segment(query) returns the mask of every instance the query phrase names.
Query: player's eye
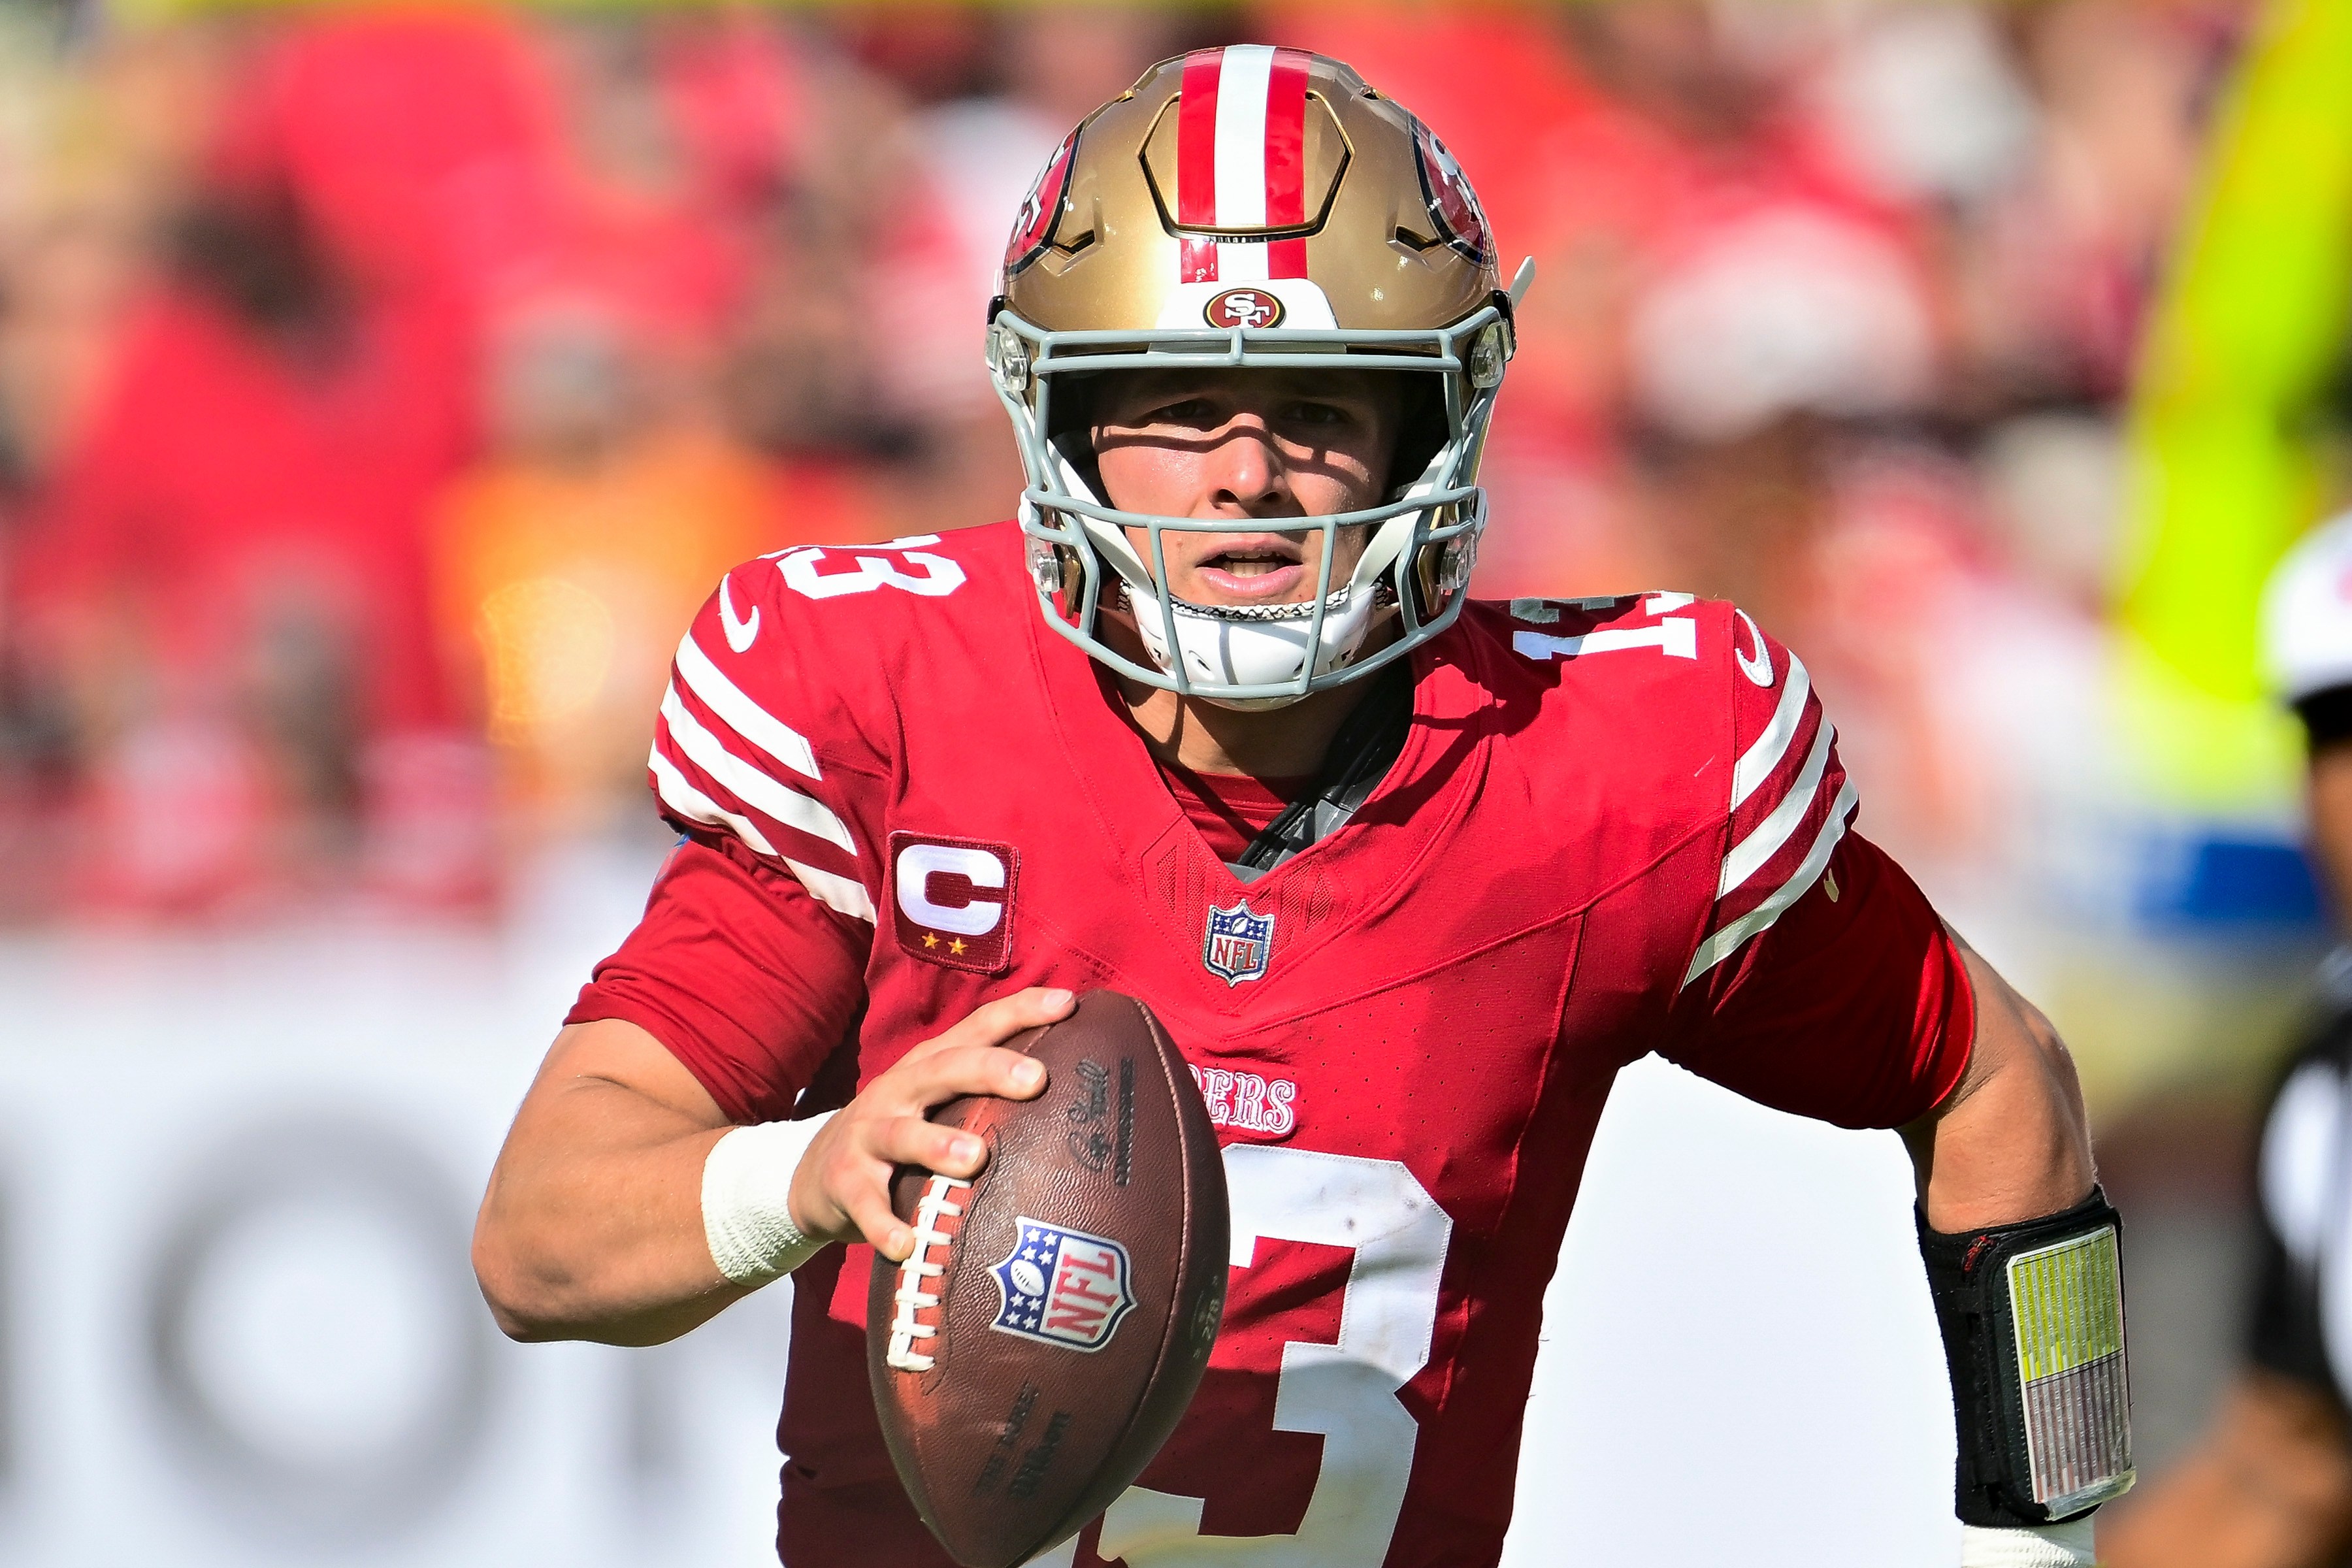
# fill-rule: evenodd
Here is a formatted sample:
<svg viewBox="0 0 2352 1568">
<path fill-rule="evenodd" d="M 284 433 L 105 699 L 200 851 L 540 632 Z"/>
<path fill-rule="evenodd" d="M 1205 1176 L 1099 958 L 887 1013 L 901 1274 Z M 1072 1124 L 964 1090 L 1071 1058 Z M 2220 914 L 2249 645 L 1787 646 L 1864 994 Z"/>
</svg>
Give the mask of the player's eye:
<svg viewBox="0 0 2352 1568">
<path fill-rule="evenodd" d="M 1293 425 L 1323 428 L 1341 426 L 1353 422 L 1356 416 L 1353 410 L 1342 405 L 1326 402 L 1302 401 L 1291 405 L 1284 413 L 1285 420 Z"/>
<path fill-rule="evenodd" d="M 1142 422 L 1148 425 L 1173 425 L 1197 428 L 1210 427 L 1223 422 L 1222 412 L 1208 398 L 1190 397 L 1162 405 L 1146 416 Z"/>
</svg>

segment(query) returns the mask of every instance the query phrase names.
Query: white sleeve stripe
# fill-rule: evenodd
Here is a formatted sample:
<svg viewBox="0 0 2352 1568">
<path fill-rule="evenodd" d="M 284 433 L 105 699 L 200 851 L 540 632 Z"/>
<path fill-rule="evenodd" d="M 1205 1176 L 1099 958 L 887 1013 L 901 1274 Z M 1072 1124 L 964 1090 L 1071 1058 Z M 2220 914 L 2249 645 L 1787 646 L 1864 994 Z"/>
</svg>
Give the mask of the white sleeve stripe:
<svg viewBox="0 0 2352 1568">
<path fill-rule="evenodd" d="M 839 817 L 822 803 L 786 785 L 732 753 L 684 707 L 673 687 L 666 691 L 660 710 L 677 746 L 706 773 L 744 803 L 780 823 L 835 844 L 856 856 L 855 841 Z"/>
<path fill-rule="evenodd" d="M 656 746 L 649 754 L 648 766 L 655 778 L 657 795 L 672 810 L 691 820 L 712 826 L 730 827 L 748 846 L 760 854 L 772 856 L 774 848 L 750 819 L 724 808 L 688 783 Z"/>
<path fill-rule="evenodd" d="M 1807 702 L 1810 688 L 1808 671 L 1791 651 L 1786 687 L 1769 724 L 1738 760 L 1734 771 L 1731 806 L 1736 811 L 1779 765 L 1799 730 Z"/>
<path fill-rule="evenodd" d="M 1797 830 L 1821 784 L 1834 740 L 1834 726 L 1824 718 L 1801 773 L 1775 809 L 1747 837 L 1731 848 L 1722 862 L 1717 898 L 1727 897 L 1764 867 Z"/>
<path fill-rule="evenodd" d="M 756 826 L 741 816 L 728 811 L 695 788 L 656 748 L 650 753 L 649 763 L 661 798 L 675 811 L 691 820 L 730 827 L 754 851 L 780 860 L 813 897 L 842 914 L 875 924 L 876 915 L 869 895 L 859 882 L 777 855 Z"/>
<path fill-rule="evenodd" d="M 1744 943 L 1769 928 L 1782 913 L 1819 880 L 1843 834 L 1859 797 L 1855 784 L 1848 778 L 1840 793 L 1809 854 L 1795 873 L 1766 900 L 1750 912 L 1710 935 L 1697 949 L 1683 983 L 1685 987 L 1738 951 Z"/>
<path fill-rule="evenodd" d="M 869 924 L 876 923 L 876 911 L 867 892 L 859 882 L 779 856 L 782 863 L 812 896 L 841 914 L 863 921 Z"/>
<path fill-rule="evenodd" d="M 749 742 L 793 770 L 813 780 L 822 776 L 807 739 L 761 708 L 725 676 L 699 647 L 690 632 L 680 642 L 677 655 L 677 667 L 689 691 Z"/>
</svg>

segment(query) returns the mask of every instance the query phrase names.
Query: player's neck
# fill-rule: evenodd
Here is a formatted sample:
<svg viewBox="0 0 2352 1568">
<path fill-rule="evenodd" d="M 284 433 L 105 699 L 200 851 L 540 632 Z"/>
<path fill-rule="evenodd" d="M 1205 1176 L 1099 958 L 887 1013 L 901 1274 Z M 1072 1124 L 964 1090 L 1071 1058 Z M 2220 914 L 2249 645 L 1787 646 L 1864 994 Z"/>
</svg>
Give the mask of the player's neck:
<svg viewBox="0 0 2352 1568">
<path fill-rule="evenodd" d="M 1129 720 L 1156 760 L 1202 773 L 1247 775 L 1261 778 L 1297 779 L 1318 774 L 1337 732 L 1379 682 L 1366 679 L 1315 692 L 1279 709 L 1239 711 L 1121 677 L 1116 682 Z M 1132 657 L 1144 658 L 1140 642 L 1129 626 L 1105 625 L 1113 646 L 1133 643 Z M 1392 628 L 1377 628 L 1367 653 L 1392 639 Z"/>
<path fill-rule="evenodd" d="M 1310 695 L 1282 708 L 1260 711 L 1239 711 L 1122 679 L 1119 683 L 1131 722 L 1155 758 L 1202 773 L 1293 779 L 1318 774 L 1336 733 L 1371 688 L 1372 682 L 1360 681 Z"/>
</svg>

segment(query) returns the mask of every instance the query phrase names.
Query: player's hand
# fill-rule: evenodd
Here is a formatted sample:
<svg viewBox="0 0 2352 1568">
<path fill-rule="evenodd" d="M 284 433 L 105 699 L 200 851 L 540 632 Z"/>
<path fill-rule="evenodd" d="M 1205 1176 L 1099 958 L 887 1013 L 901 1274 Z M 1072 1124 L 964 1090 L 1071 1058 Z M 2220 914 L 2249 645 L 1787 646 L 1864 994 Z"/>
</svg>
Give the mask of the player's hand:
<svg viewBox="0 0 2352 1568">
<path fill-rule="evenodd" d="M 983 1166 L 988 1152 L 981 1139 L 925 1120 L 929 1110 L 961 1096 L 976 1094 L 1023 1101 L 1043 1092 L 1047 1076 L 1044 1065 L 1019 1052 L 1003 1048 L 1002 1042 L 1026 1029 L 1061 1020 L 1071 1012 L 1075 996 L 1066 989 L 1032 988 L 987 1003 L 937 1037 L 916 1046 L 834 1116 L 809 1146 L 794 1173 L 788 1202 L 792 1222 L 811 1239 L 871 1242 L 891 1262 L 902 1261 L 913 1248 L 913 1233 L 892 1211 L 887 1186 L 897 1165 L 914 1165 L 957 1179 L 969 1179 Z"/>
</svg>

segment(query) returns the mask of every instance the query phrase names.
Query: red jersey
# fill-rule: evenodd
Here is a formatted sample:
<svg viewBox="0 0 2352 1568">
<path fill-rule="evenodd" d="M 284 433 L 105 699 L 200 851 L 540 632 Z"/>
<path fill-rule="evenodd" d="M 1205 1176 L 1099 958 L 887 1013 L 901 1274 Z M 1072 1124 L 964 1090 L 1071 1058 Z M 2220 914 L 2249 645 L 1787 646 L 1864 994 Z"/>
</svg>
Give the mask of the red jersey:
<svg viewBox="0 0 2352 1568">
<path fill-rule="evenodd" d="M 1653 1049 L 1766 1103 L 1852 1126 L 1893 1126 L 1929 1111 L 1960 1076 L 1974 1025 L 1958 954 L 1914 885 L 1848 826 L 1856 801 L 1801 665 L 1733 607 L 1675 595 L 1479 604 L 1414 656 L 1414 720 L 1402 754 L 1352 820 L 1264 876 L 1238 881 L 1187 817 L 1089 658 L 1043 623 L 1013 527 L 764 557 L 731 573 L 683 641 L 650 764 L 664 812 L 688 832 L 635 936 L 601 968 L 572 1016 L 632 1018 L 662 1038 L 739 1122 L 831 1104 L 988 998 L 1027 985 L 1112 986 L 1148 1002 L 1192 1065 L 1225 1146 L 1234 1242 L 1225 1323 L 1186 1419 L 1136 1486 L 1052 1562 L 1491 1564 L 1504 1538 L 1542 1300 L 1598 1116 L 1616 1070 Z M 862 1352 L 869 1248 L 825 1252 L 796 1275 L 780 1548 L 793 1568 L 948 1563 L 905 1500 L 877 1429 Z"/>
</svg>

